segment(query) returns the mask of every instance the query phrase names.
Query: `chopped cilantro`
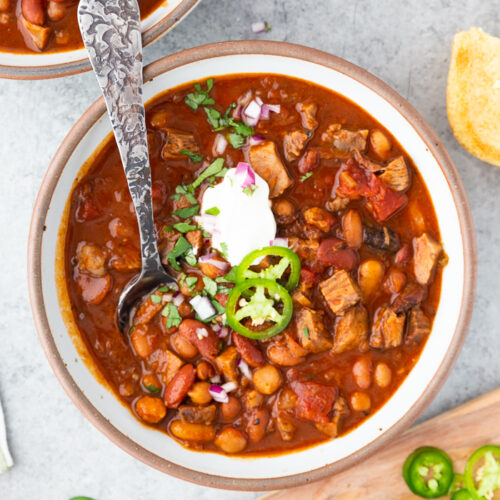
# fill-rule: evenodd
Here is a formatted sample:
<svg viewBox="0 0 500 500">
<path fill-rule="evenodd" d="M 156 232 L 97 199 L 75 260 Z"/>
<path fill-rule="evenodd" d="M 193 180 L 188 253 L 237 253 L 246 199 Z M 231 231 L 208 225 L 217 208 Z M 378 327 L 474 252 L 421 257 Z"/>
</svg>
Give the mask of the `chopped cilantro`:
<svg viewBox="0 0 500 500">
<path fill-rule="evenodd" d="M 170 231 L 174 229 L 182 233 L 184 233 L 199 229 L 199 226 L 193 225 L 185 222 L 181 222 L 170 226 L 168 226 L 164 228 L 164 232 L 166 232 Z"/>
<path fill-rule="evenodd" d="M 160 393 L 160 389 L 156 388 L 154 385 L 150 384 L 149 385 L 145 385 L 145 388 L 149 390 L 151 392 L 156 393 Z"/>
<path fill-rule="evenodd" d="M 311 172 L 307 172 L 307 173 L 300 177 L 300 182 L 303 182 L 312 176 L 314 174 Z"/>
<path fill-rule="evenodd" d="M 186 219 L 195 215 L 198 214 L 200 208 L 198 204 L 195 205 L 183 208 L 181 208 L 172 212 L 172 214 L 177 216 L 183 219 Z"/>
<path fill-rule="evenodd" d="M 218 207 L 213 207 L 211 208 L 206 210 L 205 213 L 209 215 L 213 215 L 215 216 L 220 214 L 220 209 L 219 211 Z"/>
<path fill-rule="evenodd" d="M 233 148 L 237 149 L 243 146 L 245 142 L 245 141 L 244 137 L 238 134 L 234 133 L 230 133 L 227 137 L 230 143 Z"/>
<path fill-rule="evenodd" d="M 157 289 L 157 292 L 165 293 L 166 292 L 173 291 L 177 291 L 178 289 L 177 284 L 173 283 L 170 285 L 165 285 Z"/>
<path fill-rule="evenodd" d="M 272 30 L 272 29 L 271 25 L 267 22 L 263 23 L 265 24 L 265 32 L 268 32 Z"/>
<path fill-rule="evenodd" d="M 189 249 L 188 249 L 184 257 L 186 262 L 188 264 L 193 267 L 197 266 L 197 260 L 192 248 L 192 247 Z"/>
<path fill-rule="evenodd" d="M 149 297 L 151 298 L 151 302 L 155 304 L 158 304 L 162 302 L 162 297 L 156 294 L 153 294 Z"/>
<path fill-rule="evenodd" d="M 303 330 L 304 336 L 308 339 L 310 339 L 310 336 L 309 331 L 307 327 L 304 327 Z"/>
<path fill-rule="evenodd" d="M 255 191 L 258 187 L 256 184 L 253 184 L 243 189 L 243 193 L 247 195 L 248 196 L 252 196 Z"/>
<path fill-rule="evenodd" d="M 128 333 L 129 333 L 130 336 L 133 332 L 135 328 L 135 326 L 131 326 Z"/>
<path fill-rule="evenodd" d="M 172 303 L 167 303 L 163 309 L 161 315 L 166 318 L 165 327 L 167 329 L 179 326 L 183 318 L 181 317 L 177 307 Z"/>
<path fill-rule="evenodd" d="M 213 108 L 203 107 L 204 110 L 210 123 L 214 129 L 220 129 L 221 123 L 222 118 L 220 112 Z"/>
<path fill-rule="evenodd" d="M 206 276 L 203 276 L 203 280 L 205 287 L 206 292 L 210 295 L 214 296 L 217 292 L 217 283 L 212 279 Z"/>
<path fill-rule="evenodd" d="M 183 150 L 180 150 L 180 154 L 188 156 L 192 161 L 196 163 L 202 161 L 203 157 L 200 155 L 185 149 L 181 149 Z"/>
<path fill-rule="evenodd" d="M 177 261 L 178 258 L 183 255 L 189 250 L 192 250 L 192 248 L 188 241 L 182 236 L 177 240 L 177 241 L 174 247 L 167 255 L 167 259 L 172 268 L 178 271 L 181 271 L 181 267 Z"/>
<path fill-rule="evenodd" d="M 223 285 L 219 285 L 217 289 L 217 293 L 225 294 L 229 294 L 232 290 L 232 288 Z"/>
<path fill-rule="evenodd" d="M 223 255 L 227 258 L 228 252 L 228 248 L 227 243 L 223 242 L 220 243 L 220 244 Z"/>
<path fill-rule="evenodd" d="M 193 190 L 197 188 L 204 180 L 210 177 L 215 176 L 220 173 L 223 169 L 224 165 L 224 158 L 218 158 L 203 171 L 194 182 L 190 185 L 190 189 Z"/>
<path fill-rule="evenodd" d="M 216 282 L 220 283 L 223 282 L 235 283 L 237 268 L 238 270 L 238 266 L 233 266 L 230 270 L 226 275 L 222 277 L 216 278 Z"/>
<path fill-rule="evenodd" d="M 184 281 L 185 284 L 191 292 L 193 291 L 195 287 L 198 282 L 198 278 L 194 276 L 190 276 L 192 277 L 186 277 Z"/>
<path fill-rule="evenodd" d="M 231 126 L 234 128 L 235 133 L 240 135 L 244 137 L 248 137 L 252 135 L 253 133 L 253 129 L 249 126 L 245 124 L 242 122 L 238 122 L 231 118 L 230 121 Z"/>
<path fill-rule="evenodd" d="M 215 104 L 214 99 L 210 97 L 209 93 L 213 87 L 213 79 L 208 79 L 206 83 L 207 87 L 207 90 L 202 90 L 201 84 L 195 84 L 194 87 L 197 92 L 189 93 L 185 98 L 185 102 L 189 107 L 195 111 L 197 110 L 199 106 L 206 106 Z"/>
</svg>

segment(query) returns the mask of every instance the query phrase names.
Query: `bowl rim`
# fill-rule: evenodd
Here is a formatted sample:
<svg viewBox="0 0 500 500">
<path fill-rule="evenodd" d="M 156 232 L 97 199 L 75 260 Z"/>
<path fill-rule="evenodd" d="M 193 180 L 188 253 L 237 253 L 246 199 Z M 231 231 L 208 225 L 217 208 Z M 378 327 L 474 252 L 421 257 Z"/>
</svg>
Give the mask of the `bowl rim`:
<svg viewBox="0 0 500 500">
<path fill-rule="evenodd" d="M 59 354 L 48 323 L 41 286 L 41 246 L 46 216 L 54 190 L 64 167 L 77 145 L 90 128 L 105 111 L 105 105 L 102 97 L 92 104 L 74 125 L 59 147 L 44 177 L 34 206 L 28 241 L 28 287 L 35 325 L 46 356 L 56 376 L 66 392 L 85 417 L 119 447 L 141 461 L 163 472 L 200 485 L 225 489 L 253 491 L 272 490 L 301 485 L 321 479 L 350 467 L 371 455 L 409 427 L 430 403 L 442 386 L 455 362 L 465 339 L 472 315 L 477 274 L 477 247 L 472 215 L 464 187 L 450 156 L 434 131 L 413 106 L 386 84 L 367 71 L 339 57 L 311 48 L 285 42 L 242 40 L 215 43 L 189 49 L 167 56 L 147 66 L 143 75 L 146 82 L 171 69 L 204 59 L 226 56 L 251 54 L 280 56 L 311 62 L 343 73 L 369 88 L 391 104 L 407 119 L 434 156 L 448 184 L 458 215 L 464 254 L 464 284 L 458 321 L 446 354 L 428 386 L 407 412 L 391 427 L 369 444 L 343 459 L 311 471 L 275 478 L 232 478 L 207 474 L 181 466 L 160 457 L 140 446 L 119 431 L 95 409 L 74 381 Z"/>
<path fill-rule="evenodd" d="M 65 63 L 40 66 L 30 66 L 0 65 L 0 78 L 18 80 L 42 80 L 56 78 L 78 74 L 91 70 L 90 60 L 86 57 L 77 60 Z M 182 0 L 181 3 L 168 14 L 142 33 L 142 42 L 144 48 L 160 38 L 180 23 L 196 6 L 202 0 Z M 159 4 L 153 12 L 163 5 Z M 63 54 L 67 51 L 59 51 Z M 69 52 L 74 52 L 74 50 L 70 50 Z"/>
</svg>

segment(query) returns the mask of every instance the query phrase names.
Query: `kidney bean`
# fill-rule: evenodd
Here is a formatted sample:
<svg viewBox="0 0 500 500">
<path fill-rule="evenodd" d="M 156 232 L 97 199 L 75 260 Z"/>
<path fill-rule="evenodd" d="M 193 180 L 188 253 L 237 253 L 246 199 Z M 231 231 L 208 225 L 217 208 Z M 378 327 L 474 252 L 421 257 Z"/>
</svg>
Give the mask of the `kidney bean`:
<svg viewBox="0 0 500 500">
<path fill-rule="evenodd" d="M 342 240 L 335 238 L 327 238 L 321 242 L 318 248 L 317 257 L 323 264 L 330 265 L 342 269 L 351 270 L 355 268 L 359 261 L 357 253 L 352 248 L 343 248 L 344 244 Z"/>
<path fill-rule="evenodd" d="M 185 397 L 193 385 L 195 380 L 196 372 L 192 364 L 186 364 L 178 371 L 165 389 L 164 398 L 165 405 L 169 408 L 177 408 Z"/>
<path fill-rule="evenodd" d="M 211 330 L 209 326 L 199 321 L 192 319 L 184 319 L 179 326 L 179 334 L 184 337 L 197 347 L 203 357 L 212 360 L 217 356 L 219 350 L 218 346 L 219 340 L 215 333 Z M 201 339 L 198 335 L 197 330 L 204 330 L 207 332 L 207 336 L 202 336 Z"/>
<path fill-rule="evenodd" d="M 247 338 L 242 336 L 235 332 L 233 332 L 232 336 L 234 344 L 238 352 L 243 359 L 245 361 L 252 367 L 257 367 L 263 365 L 265 361 L 262 353 L 259 349 L 251 340 Z"/>
<path fill-rule="evenodd" d="M 23 16 L 27 21 L 33 24 L 40 26 L 44 24 L 45 20 L 44 0 L 22 0 L 21 4 L 21 8 Z"/>
</svg>

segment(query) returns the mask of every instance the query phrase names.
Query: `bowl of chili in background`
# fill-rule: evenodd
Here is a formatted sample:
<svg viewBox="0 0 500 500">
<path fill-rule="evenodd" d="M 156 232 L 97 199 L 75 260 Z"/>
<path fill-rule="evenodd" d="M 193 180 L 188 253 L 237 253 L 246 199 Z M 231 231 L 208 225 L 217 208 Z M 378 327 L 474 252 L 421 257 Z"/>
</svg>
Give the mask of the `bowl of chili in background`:
<svg viewBox="0 0 500 500">
<path fill-rule="evenodd" d="M 90 70 L 91 66 L 88 60 L 86 50 L 83 46 L 77 21 L 77 1 L 71 0 L 64 1 L 56 0 L 48 3 L 47 6 L 55 6 L 52 21 L 47 14 L 48 7 L 44 7 L 44 17 L 39 13 L 32 14 L 32 22 L 25 21 L 21 13 L 20 0 L 5 0 L 2 4 L 4 10 L 0 12 L 0 77 L 16 79 L 42 79 L 66 76 Z M 142 13 L 143 46 L 147 46 L 166 33 L 182 20 L 197 4 L 200 0 L 138 0 Z M 44 36 L 40 34 L 41 30 L 45 30 Z M 28 1 L 28 5 L 38 3 Z M 33 40 L 37 38 L 39 47 Z M 56 8 L 65 10 L 59 13 Z M 42 37 L 46 38 L 45 42 L 40 41 Z"/>
<path fill-rule="evenodd" d="M 56 154 L 45 177 L 34 208 L 29 244 L 29 292 L 36 325 L 42 345 L 54 371 L 69 396 L 92 423 L 124 450 L 151 466 L 180 478 L 212 487 L 246 490 L 266 490 L 295 486 L 322 478 L 358 463 L 408 427 L 432 400 L 448 375 L 464 341 L 471 316 L 476 274 L 476 245 L 471 215 L 465 192 L 453 163 L 436 135 L 419 114 L 398 94 L 371 74 L 337 57 L 312 49 L 285 43 L 253 41 L 219 43 L 187 50 L 153 63 L 145 71 L 144 101 L 150 101 L 168 89 L 203 80 L 231 75 L 265 74 L 280 75 L 307 81 L 334 91 L 350 100 L 374 118 L 393 135 L 415 164 L 426 186 L 435 209 L 442 242 L 449 259 L 442 272 L 441 297 L 430 336 L 413 368 L 392 395 L 378 411 L 341 437 L 282 453 L 255 454 L 249 457 L 202 453 L 185 448 L 165 433 L 141 424 L 115 395 L 98 370 L 80 335 L 68 300 L 59 301 L 61 293 L 66 294 L 64 276 L 64 246 L 68 205 L 71 191 L 100 151 L 101 145 L 111 131 L 102 98 L 95 102 L 71 130 Z"/>
</svg>

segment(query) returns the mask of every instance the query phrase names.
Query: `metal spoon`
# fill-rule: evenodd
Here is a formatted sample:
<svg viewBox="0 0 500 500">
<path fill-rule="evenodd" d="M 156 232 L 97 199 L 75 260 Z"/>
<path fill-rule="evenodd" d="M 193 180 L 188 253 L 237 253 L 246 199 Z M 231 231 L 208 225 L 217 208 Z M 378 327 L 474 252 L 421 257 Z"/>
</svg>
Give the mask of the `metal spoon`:
<svg viewBox="0 0 500 500">
<path fill-rule="evenodd" d="M 131 310 L 140 298 L 162 285 L 175 282 L 174 278 L 164 271 L 160 258 L 156 241 L 153 214 L 151 184 L 151 170 L 149 160 L 144 106 L 142 100 L 142 46 L 140 24 L 140 12 L 137 0 L 80 0 L 78 11 L 78 21 L 84 44 L 88 51 L 90 60 L 103 94 L 133 202 L 138 222 L 141 246 L 142 269 L 139 275 L 130 281 L 123 290 L 118 302 L 117 313 L 117 323 L 122 332 L 128 328 Z"/>
</svg>

